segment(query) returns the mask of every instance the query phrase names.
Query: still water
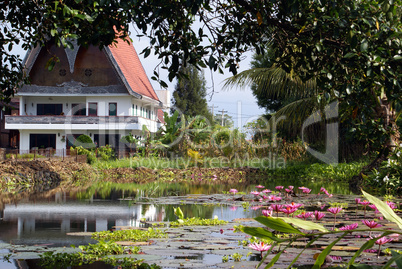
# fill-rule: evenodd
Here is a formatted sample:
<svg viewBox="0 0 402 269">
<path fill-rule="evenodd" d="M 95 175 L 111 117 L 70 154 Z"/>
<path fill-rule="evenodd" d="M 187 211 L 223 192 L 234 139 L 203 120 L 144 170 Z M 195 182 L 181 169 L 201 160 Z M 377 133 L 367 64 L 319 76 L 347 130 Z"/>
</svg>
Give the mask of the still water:
<svg viewBox="0 0 402 269">
<path fill-rule="evenodd" d="M 60 190 L 48 195 L 33 196 L 20 200 L 16 199 L 13 203 L 0 203 L 0 242 L 10 243 L 18 245 L 33 245 L 57 247 L 95 243 L 89 236 L 71 236 L 70 233 L 83 232 L 94 232 L 114 229 L 119 226 L 144 227 L 143 219 L 149 222 L 175 221 L 174 208 L 180 206 L 185 217 L 213 218 L 217 217 L 222 220 L 231 221 L 238 218 L 251 218 L 261 215 L 261 210 L 245 209 L 239 205 L 235 206 L 229 202 L 232 198 L 230 194 L 221 194 L 234 187 L 248 195 L 256 186 L 245 186 L 241 184 L 228 186 L 229 185 L 177 184 L 151 184 L 145 185 L 106 183 L 94 185 L 84 190 L 69 191 L 65 190 Z M 280 185 L 308 186 L 313 189 L 312 193 L 318 193 L 320 187 L 324 186 L 330 193 L 349 194 L 347 187 L 340 184 L 326 184 L 310 182 L 295 182 L 290 180 Z M 203 195 L 218 195 L 221 200 L 209 197 L 205 201 L 188 204 L 188 200 Z M 0 260 L 0 268 L 20 268 L 17 266 Z M 275 190 L 276 182 L 272 182 L 265 187 Z M 3 249 L 1 254 L 9 251 Z"/>
</svg>

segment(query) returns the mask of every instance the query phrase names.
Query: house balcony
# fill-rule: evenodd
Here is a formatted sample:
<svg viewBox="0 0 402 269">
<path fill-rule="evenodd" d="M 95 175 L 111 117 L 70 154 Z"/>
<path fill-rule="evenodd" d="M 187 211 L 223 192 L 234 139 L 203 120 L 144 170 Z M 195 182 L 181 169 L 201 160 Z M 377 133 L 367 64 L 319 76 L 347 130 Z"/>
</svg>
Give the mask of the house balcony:
<svg viewBox="0 0 402 269">
<path fill-rule="evenodd" d="M 150 120 L 135 116 L 68 116 L 58 115 L 56 116 L 50 115 L 44 116 L 5 116 L 5 129 L 32 130 L 39 130 L 43 129 L 50 130 L 125 130 L 141 130 L 143 124 L 147 124 Z"/>
</svg>

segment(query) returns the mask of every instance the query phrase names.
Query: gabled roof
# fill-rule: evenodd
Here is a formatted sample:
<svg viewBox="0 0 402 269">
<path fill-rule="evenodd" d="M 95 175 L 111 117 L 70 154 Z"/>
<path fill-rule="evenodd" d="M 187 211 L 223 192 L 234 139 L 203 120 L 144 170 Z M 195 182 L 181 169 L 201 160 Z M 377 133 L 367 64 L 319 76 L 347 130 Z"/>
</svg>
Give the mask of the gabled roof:
<svg viewBox="0 0 402 269">
<path fill-rule="evenodd" d="M 129 88 L 136 93 L 150 98 L 159 101 L 159 99 L 152 86 L 146 74 L 141 62 L 131 41 L 124 41 L 121 39 L 117 39 L 117 44 L 113 44 L 106 48 L 106 50 L 110 50 L 112 56 L 125 79 L 128 84 Z"/>
</svg>

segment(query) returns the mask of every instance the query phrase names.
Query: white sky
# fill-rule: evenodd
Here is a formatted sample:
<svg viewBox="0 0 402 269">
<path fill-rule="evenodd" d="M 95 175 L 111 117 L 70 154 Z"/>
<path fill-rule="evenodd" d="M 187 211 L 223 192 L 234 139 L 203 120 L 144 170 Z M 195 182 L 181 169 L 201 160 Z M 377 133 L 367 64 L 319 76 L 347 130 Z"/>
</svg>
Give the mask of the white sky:
<svg viewBox="0 0 402 269">
<path fill-rule="evenodd" d="M 212 93 L 212 88 L 214 85 L 214 95 L 207 95 L 208 106 L 214 106 L 214 114 L 220 113 L 217 111 L 225 110 L 228 115 L 232 116 L 236 128 L 240 128 L 245 124 L 250 121 L 257 119 L 259 115 L 264 114 L 264 109 L 260 109 L 257 105 L 255 97 L 252 94 L 250 88 L 227 90 L 222 90 L 225 79 L 231 76 L 231 74 L 228 70 L 224 70 L 225 74 L 220 74 L 217 72 L 212 72 L 205 68 L 205 78 L 207 82 L 207 90 L 208 94 Z M 132 35 L 133 44 L 139 56 L 143 66 L 155 90 L 162 88 L 157 82 L 150 79 L 159 61 L 152 53 L 146 59 L 140 53 L 148 44 L 147 39 L 143 38 L 139 39 L 134 35 Z M 168 83 L 169 90 L 172 95 L 176 81 L 169 83 L 168 76 L 167 70 L 160 69 L 159 71 L 161 79 Z M 248 53 L 245 58 L 240 64 L 239 72 L 249 68 L 252 53 Z M 23 58 L 25 53 L 20 46 L 14 46 L 13 53 L 18 54 Z"/>
</svg>

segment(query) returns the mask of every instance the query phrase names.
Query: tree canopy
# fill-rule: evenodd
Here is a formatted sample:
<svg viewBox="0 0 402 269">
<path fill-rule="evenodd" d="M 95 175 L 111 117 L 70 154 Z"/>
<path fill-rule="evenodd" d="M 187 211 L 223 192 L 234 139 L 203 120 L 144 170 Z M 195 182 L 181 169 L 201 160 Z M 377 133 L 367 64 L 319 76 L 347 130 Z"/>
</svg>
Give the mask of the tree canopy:
<svg viewBox="0 0 402 269">
<path fill-rule="evenodd" d="M 188 66 L 180 69 L 180 70 L 184 76 L 178 80 L 173 93 L 172 106 L 172 113 L 177 109 L 187 117 L 204 116 L 210 123 L 212 120 L 212 115 L 209 111 L 206 99 L 206 82 L 202 72 L 198 70 L 193 66 Z"/>
</svg>

